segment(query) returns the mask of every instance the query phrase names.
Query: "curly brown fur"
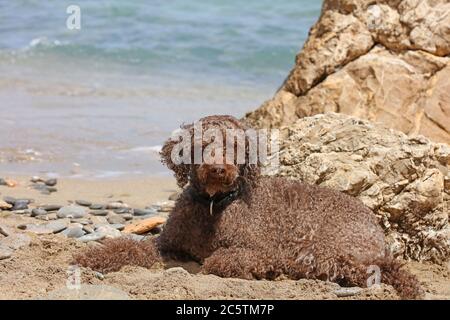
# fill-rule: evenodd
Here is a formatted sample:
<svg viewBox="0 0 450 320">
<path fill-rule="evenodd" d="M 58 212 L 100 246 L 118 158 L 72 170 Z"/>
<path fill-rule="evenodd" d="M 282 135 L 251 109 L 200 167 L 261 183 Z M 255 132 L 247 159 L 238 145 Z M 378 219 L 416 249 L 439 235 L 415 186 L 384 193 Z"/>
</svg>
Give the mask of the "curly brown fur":
<svg viewBox="0 0 450 320">
<path fill-rule="evenodd" d="M 188 185 L 178 199 L 157 242 L 158 249 L 163 257 L 183 259 L 189 258 L 202 263 L 202 271 L 224 277 L 231 277 L 249 279 L 274 279 L 282 275 L 295 279 L 307 278 L 333 281 L 345 285 L 366 286 L 369 266 L 376 265 L 380 268 L 382 281 L 395 287 L 403 298 L 419 298 L 422 293 L 417 279 L 406 271 L 387 254 L 383 232 L 374 214 L 357 199 L 333 190 L 282 178 L 260 176 L 259 168 L 246 163 L 228 166 L 209 164 L 189 164 L 175 165 L 169 157 L 176 142 L 170 139 L 164 146 L 162 152 L 163 162 L 173 170 L 180 186 Z M 237 119 L 227 116 L 214 116 L 201 119 L 204 127 L 219 127 L 222 131 L 231 128 L 243 128 Z"/>
<path fill-rule="evenodd" d="M 142 267 L 149 268 L 161 259 L 158 251 L 153 240 L 138 241 L 125 237 L 104 240 L 101 247 L 97 247 L 89 248 L 73 257 L 73 263 L 81 266 L 88 267 L 99 272 L 106 273 L 117 271 L 126 265 L 138 266 Z"/>
<path fill-rule="evenodd" d="M 179 174 L 180 166 L 174 165 L 169 156 L 173 145 L 170 139 L 163 148 L 163 161 L 175 172 L 175 176 L 183 187 L 189 183 L 179 198 L 158 241 L 162 255 L 182 258 L 188 256 L 202 263 L 204 272 L 226 277 L 235 277 L 249 279 L 273 279 L 281 275 L 294 279 L 306 278 L 328 280 L 347 285 L 366 286 L 369 266 L 376 265 L 380 268 L 382 281 L 395 287 L 403 298 L 418 298 L 422 293 L 416 278 L 402 269 L 400 264 L 392 259 L 386 249 L 384 234 L 373 213 L 358 200 L 334 190 L 281 178 L 261 177 L 259 171 L 248 164 L 230 166 L 198 165 L 183 165 L 183 174 Z M 214 116 L 201 119 L 204 129 L 219 126 L 222 131 L 231 128 L 247 129 L 235 119 L 228 116 Z M 230 177 L 238 172 L 233 188 L 241 192 L 229 203 L 217 204 L 212 215 L 207 202 L 216 202 L 229 193 Z M 216 173 L 217 168 L 224 169 L 221 176 Z"/>
</svg>

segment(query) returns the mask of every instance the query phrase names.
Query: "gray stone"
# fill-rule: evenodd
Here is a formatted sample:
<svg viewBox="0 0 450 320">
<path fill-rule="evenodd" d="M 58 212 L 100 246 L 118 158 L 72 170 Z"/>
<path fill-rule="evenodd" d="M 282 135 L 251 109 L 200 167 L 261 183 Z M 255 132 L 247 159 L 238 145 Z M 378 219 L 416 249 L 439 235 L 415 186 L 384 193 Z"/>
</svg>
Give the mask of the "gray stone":
<svg viewBox="0 0 450 320">
<path fill-rule="evenodd" d="M 13 205 L 15 204 L 16 199 L 14 197 L 6 196 L 2 198 L 4 199 L 3 200 L 7 203 Z"/>
<path fill-rule="evenodd" d="M 123 224 L 111 224 L 110 226 L 120 231 L 122 231 L 125 227 L 125 225 Z"/>
<path fill-rule="evenodd" d="M 26 231 L 32 232 L 36 234 L 48 234 L 57 233 L 66 229 L 67 228 L 69 223 L 68 220 L 55 220 L 57 221 L 52 221 L 48 223 L 39 225 L 33 224 L 27 224 L 26 227 Z"/>
<path fill-rule="evenodd" d="M 31 237 L 25 234 L 17 233 L 11 235 L 0 240 L 0 246 L 8 247 L 13 250 L 16 250 L 30 245 L 31 241 Z"/>
<path fill-rule="evenodd" d="M 52 187 L 56 185 L 57 183 L 57 179 L 52 178 L 54 179 L 49 179 L 44 182 L 46 185 Z"/>
<path fill-rule="evenodd" d="M 109 209 L 113 210 L 122 208 L 126 208 L 130 207 L 126 204 L 122 202 L 116 201 L 118 202 L 111 202 L 106 205 L 106 208 Z"/>
<path fill-rule="evenodd" d="M 47 211 L 41 208 L 34 208 L 36 209 L 32 209 L 31 214 L 32 218 L 33 217 L 44 215 L 47 215 L 48 213 Z"/>
<path fill-rule="evenodd" d="M 103 235 L 104 235 L 105 238 L 117 238 L 122 236 L 121 232 L 118 230 L 109 225 L 104 225 L 97 228 L 96 229 L 95 233 L 99 233 Z"/>
<path fill-rule="evenodd" d="M 59 191 L 58 190 L 58 189 L 54 187 L 47 187 L 47 189 L 46 190 L 51 193 Z"/>
<path fill-rule="evenodd" d="M 20 210 L 24 210 L 28 209 L 29 200 L 24 200 L 20 199 L 22 200 L 16 200 L 14 203 L 12 210 L 15 211 Z"/>
<path fill-rule="evenodd" d="M 60 218 L 82 218 L 87 216 L 88 212 L 86 208 L 80 206 L 70 205 L 71 206 L 66 206 L 59 209 L 56 215 Z"/>
<path fill-rule="evenodd" d="M 116 209 L 115 208 L 114 213 L 119 214 L 124 214 L 132 212 L 132 209 L 130 208 L 118 208 L 120 209 Z"/>
<path fill-rule="evenodd" d="M 85 242 L 94 241 L 98 241 L 104 239 L 106 236 L 106 234 L 100 232 L 96 232 L 95 230 L 95 232 L 88 234 L 85 235 L 77 239 L 80 241 Z"/>
<path fill-rule="evenodd" d="M 25 210 L 17 210 L 11 211 L 16 214 L 23 215 L 31 214 L 31 210 L 27 209 L 23 209 Z"/>
<path fill-rule="evenodd" d="M 137 216 L 144 216 L 157 214 L 157 210 L 155 208 L 152 208 L 148 209 L 134 209 L 133 214 Z"/>
<path fill-rule="evenodd" d="M 75 203 L 81 206 L 84 206 L 89 207 L 93 204 L 89 201 L 83 200 L 76 200 Z"/>
<path fill-rule="evenodd" d="M 124 218 L 119 215 L 112 215 L 107 218 L 107 219 L 110 224 L 123 224 L 127 221 Z"/>
<path fill-rule="evenodd" d="M 41 208 L 47 211 L 57 211 L 63 207 L 62 205 L 44 205 L 46 206 L 42 206 Z"/>
<path fill-rule="evenodd" d="M 63 288 L 59 289 L 49 292 L 46 296 L 40 299 L 51 300 L 129 300 L 130 298 L 128 294 L 121 290 L 111 286 L 99 285 L 86 285 L 82 284 L 79 289 Z"/>
<path fill-rule="evenodd" d="M 83 228 L 83 230 L 87 233 L 93 233 L 95 230 L 93 226 L 88 225 L 84 225 Z"/>
<path fill-rule="evenodd" d="M 131 220 L 133 219 L 133 215 L 131 214 L 122 214 L 121 217 L 127 221 Z"/>
<path fill-rule="evenodd" d="M 34 183 L 44 182 L 44 178 L 43 180 L 42 178 L 38 176 L 34 176 L 29 180 Z"/>
<path fill-rule="evenodd" d="M 92 215 L 97 216 L 105 216 L 110 212 L 107 210 L 94 210 L 96 211 L 92 211 L 88 212 Z"/>
<path fill-rule="evenodd" d="M 78 219 L 71 219 L 71 222 L 74 223 L 78 223 L 82 225 L 87 225 L 91 224 L 91 221 L 89 219 L 85 218 L 80 218 Z"/>
<path fill-rule="evenodd" d="M 109 224 L 106 218 L 102 216 L 91 216 L 90 219 L 92 223 L 94 226 L 101 225 L 105 225 Z"/>
<path fill-rule="evenodd" d="M 81 225 L 77 225 L 75 226 L 70 226 L 61 233 L 62 234 L 69 238 L 79 238 L 85 235 L 86 233 Z"/>
<path fill-rule="evenodd" d="M 102 204 L 92 204 L 89 208 L 92 210 L 102 210 L 106 208 L 106 206 Z"/>
</svg>

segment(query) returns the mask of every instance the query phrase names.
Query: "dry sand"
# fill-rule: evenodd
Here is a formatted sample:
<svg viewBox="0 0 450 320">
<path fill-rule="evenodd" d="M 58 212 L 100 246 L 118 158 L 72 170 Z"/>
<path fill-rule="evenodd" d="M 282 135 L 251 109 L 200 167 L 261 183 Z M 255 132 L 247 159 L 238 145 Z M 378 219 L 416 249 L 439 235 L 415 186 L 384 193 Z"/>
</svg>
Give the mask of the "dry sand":
<svg viewBox="0 0 450 320">
<path fill-rule="evenodd" d="M 73 254 L 88 245 L 66 238 L 61 235 L 32 235 L 31 245 L 16 251 L 10 259 L 0 260 L 0 299 L 39 299 L 97 298 L 116 299 L 255 299 L 397 299 L 398 297 L 392 287 L 383 285 L 379 288 L 365 289 L 350 297 L 337 297 L 340 287 L 333 283 L 310 280 L 249 281 L 237 279 L 224 279 L 211 275 L 198 274 L 199 267 L 195 263 L 181 264 L 174 262 L 164 266 L 156 266 L 151 270 L 135 267 L 126 267 L 118 272 L 100 275 L 88 269 L 81 268 L 81 289 L 67 289 L 67 282 L 70 277 L 70 262 Z M 135 207 L 143 207 L 165 199 L 177 189 L 173 179 L 157 178 L 94 181 L 63 179 L 57 185 L 59 191 L 49 196 L 39 194 L 37 190 L 29 190 L 26 178 L 21 178 L 19 187 L 13 188 L 0 187 L 1 197 L 6 196 L 34 198 L 38 204 L 63 204 L 78 199 L 83 199 L 101 203 L 120 199 Z M 426 292 L 426 299 L 450 299 L 450 273 L 448 265 L 444 266 L 412 262 L 407 267 L 418 276 Z M 2 211 L 0 215 L 0 223 L 12 226 L 32 218 L 24 217 Z"/>
</svg>

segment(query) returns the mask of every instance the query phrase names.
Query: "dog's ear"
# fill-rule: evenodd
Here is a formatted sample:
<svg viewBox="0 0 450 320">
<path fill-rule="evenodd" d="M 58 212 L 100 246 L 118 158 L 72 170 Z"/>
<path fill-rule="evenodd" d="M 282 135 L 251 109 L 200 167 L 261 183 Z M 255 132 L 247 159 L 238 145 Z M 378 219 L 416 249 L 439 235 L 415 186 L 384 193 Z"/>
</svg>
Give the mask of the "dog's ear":
<svg viewBox="0 0 450 320">
<path fill-rule="evenodd" d="M 179 187 L 182 188 L 189 182 L 189 176 L 191 168 L 189 164 L 182 164 L 184 163 L 178 164 L 174 163 L 172 157 L 172 151 L 175 145 L 176 145 L 180 142 L 176 140 L 171 138 L 170 138 L 164 144 L 160 153 L 161 157 L 161 162 L 166 165 L 169 169 L 173 171 Z"/>
</svg>

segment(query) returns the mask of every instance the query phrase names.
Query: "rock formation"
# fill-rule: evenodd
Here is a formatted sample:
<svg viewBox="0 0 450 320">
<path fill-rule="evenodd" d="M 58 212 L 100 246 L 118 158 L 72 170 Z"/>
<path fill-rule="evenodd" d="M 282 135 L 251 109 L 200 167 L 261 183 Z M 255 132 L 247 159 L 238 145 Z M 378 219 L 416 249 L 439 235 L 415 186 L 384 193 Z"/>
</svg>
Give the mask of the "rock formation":
<svg viewBox="0 0 450 320">
<path fill-rule="evenodd" d="M 409 137 L 400 132 L 343 114 L 330 113 L 303 118 L 281 130 L 280 163 L 278 175 L 296 178 L 308 183 L 330 187 L 357 197 L 376 213 L 386 233 L 388 244 L 395 255 L 417 260 L 446 261 L 450 256 L 450 230 L 449 219 L 450 197 L 450 147 L 442 143 L 434 143 L 422 136 Z"/>
<path fill-rule="evenodd" d="M 297 56 L 295 66 L 274 98 L 255 111 L 247 115 L 247 119 L 252 125 L 260 127 L 276 127 L 293 123 L 300 118 L 326 112 L 338 112 L 381 123 L 410 135 L 422 134 L 437 142 L 450 143 L 450 1 L 444 0 L 324 0 L 321 17 L 311 30 L 309 37 L 302 50 Z"/>
</svg>

